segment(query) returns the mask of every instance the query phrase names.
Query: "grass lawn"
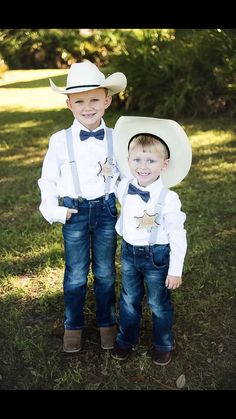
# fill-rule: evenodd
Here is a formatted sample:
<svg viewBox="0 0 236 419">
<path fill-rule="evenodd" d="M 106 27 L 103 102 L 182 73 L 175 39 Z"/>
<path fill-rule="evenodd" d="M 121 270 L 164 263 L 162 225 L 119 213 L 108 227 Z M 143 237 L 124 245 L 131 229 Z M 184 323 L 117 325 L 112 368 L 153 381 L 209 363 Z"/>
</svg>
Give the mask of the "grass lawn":
<svg viewBox="0 0 236 419">
<path fill-rule="evenodd" d="M 37 183 L 50 135 L 56 131 L 69 126 L 72 122 L 72 115 L 65 105 L 65 97 L 51 91 L 48 82 L 48 76 L 61 86 L 65 84 L 65 70 L 9 71 L 0 82 L 0 110 L 1 184 L 0 199 L 1 203 L 0 268 L 0 389 L 11 390 L 46 389 L 107 390 L 179 390 L 179 377 L 184 376 L 183 390 L 236 390 L 235 357 L 235 211 L 236 121 L 230 119 L 188 120 L 177 121 L 184 126 L 193 147 L 193 165 L 187 178 L 174 189 L 179 193 L 187 219 L 186 223 L 188 246 L 182 287 L 172 293 L 175 310 L 174 330 L 177 347 L 171 363 L 165 367 L 154 366 L 150 356 L 152 342 L 151 317 L 144 300 L 142 327 L 139 349 L 126 361 L 121 363 L 111 358 L 109 351 L 100 350 L 99 338 L 95 323 L 95 307 L 91 274 L 90 274 L 85 314 L 87 325 L 84 331 L 83 349 L 79 354 L 69 355 L 62 352 L 63 320 L 63 251 L 61 224 L 48 225 L 39 212 L 40 195 Z M 112 106 L 104 117 L 110 127 L 124 111 L 116 112 Z M 117 297 L 120 289 L 120 266 L 118 245 L 117 262 Z"/>
</svg>

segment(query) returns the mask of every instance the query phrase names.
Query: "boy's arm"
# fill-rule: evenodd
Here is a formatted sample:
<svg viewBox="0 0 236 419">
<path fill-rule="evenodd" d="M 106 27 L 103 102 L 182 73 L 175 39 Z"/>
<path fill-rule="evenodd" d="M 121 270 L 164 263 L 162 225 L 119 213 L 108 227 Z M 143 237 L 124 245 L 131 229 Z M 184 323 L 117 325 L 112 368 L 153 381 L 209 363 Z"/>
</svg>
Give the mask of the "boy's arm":
<svg viewBox="0 0 236 419">
<path fill-rule="evenodd" d="M 58 197 L 59 199 L 58 193 L 57 186 L 60 174 L 60 169 L 61 163 L 58 154 L 54 135 L 52 136 L 49 143 L 49 147 L 44 160 L 42 168 L 42 172 L 41 177 L 38 181 L 38 184 L 41 191 L 41 203 L 39 208 L 41 213 L 47 221 L 51 224 L 58 221 L 58 222 L 65 223 L 67 211 L 66 207 L 59 206 Z"/>
<path fill-rule="evenodd" d="M 176 192 L 170 191 L 166 198 L 167 203 L 166 208 L 167 208 L 164 212 L 164 219 L 166 232 L 168 236 L 170 245 L 170 261 L 167 279 L 166 280 L 166 286 L 173 289 L 180 285 L 182 281 L 181 277 L 182 275 L 184 260 L 186 254 L 187 248 L 186 230 L 184 228 L 184 223 L 186 219 L 186 214 L 181 211 L 181 202 Z"/>
</svg>

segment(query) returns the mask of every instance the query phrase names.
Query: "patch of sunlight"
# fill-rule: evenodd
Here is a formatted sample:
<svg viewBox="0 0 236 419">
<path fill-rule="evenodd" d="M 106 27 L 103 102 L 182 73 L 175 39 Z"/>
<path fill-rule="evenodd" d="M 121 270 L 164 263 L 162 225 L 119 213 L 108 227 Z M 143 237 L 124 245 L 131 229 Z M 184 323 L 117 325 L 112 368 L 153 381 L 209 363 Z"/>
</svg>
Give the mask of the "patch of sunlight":
<svg viewBox="0 0 236 419">
<path fill-rule="evenodd" d="M 66 95 L 58 94 L 52 91 L 50 87 L 40 87 L 42 88 L 29 89 L 31 88 L 19 89 L 18 88 L 12 89 L 1 89 L 0 108 L 1 111 L 6 111 L 11 110 L 11 108 L 17 106 L 18 110 L 26 111 L 29 110 L 31 111 L 40 109 L 44 110 L 49 109 L 59 109 L 67 108 L 66 101 Z"/>
<path fill-rule="evenodd" d="M 0 159 L 5 162 L 9 162 L 11 163 L 14 161 L 19 162 L 21 166 L 25 167 L 32 164 L 33 163 L 41 161 L 42 159 L 45 155 L 45 151 L 43 150 L 35 151 L 31 152 L 27 150 L 28 151 L 23 154 L 20 154 L 20 153 L 4 157 L 5 158 Z"/>
<path fill-rule="evenodd" d="M 56 76 L 67 74 L 67 70 L 57 69 L 41 69 L 37 70 L 14 70 L 6 71 L 3 75 L 3 76 L 0 80 L 0 86 L 3 85 L 12 83 L 29 81 Z"/>
<path fill-rule="evenodd" d="M 206 163 L 202 164 L 199 164 L 198 167 L 199 168 L 203 171 L 207 172 L 211 172 L 213 171 L 217 173 L 222 172 L 227 172 L 229 173 L 234 171 L 235 169 L 236 171 L 236 163 L 232 163 L 222 160 L 223 161 L 211 162 L 211 164 Z"/>
<path fill-rule="evenodd" d="M 2 158 L 2 161 L 6 162 L 9 161 L 9 162 L 16 161 L 19 159 L 21 159 L 25 158 L 25 153 L 24 155 L 22 154 L 13 154 L 15 155 L 11 155 L 4 158 Z"/>
<path fill-rule="evenodd" d="M 17 182 L 15 181 L 19 178 L 16 176 L 8 176 L 6 177 L 2 177 L 0 178 L 0 182 L 1 184 L 8 183 L 12 183 Z"/>
<path fill-rule="evenodd" d="M 215 235 L 215 236 L 219 236 L 223 239 L 226 239 L 230 237 L 230 236 L 235 237 L 236 233 L 236 229 L 234 228 L 230 229 L 226 229 L 228 230 L 224 229 L 223 231 L 219 232 L 216 234 Z"/>
<path fill-rule="evenodd" d="M 41 158 L 45 156 L 45 151 L 43 150 L 34 151 L 32 152 L 28 151 L 29 149 L 29 147 L 27 147 L 27 151 L 24 152 L 24 154 L 18 154 L 14 152 L 14 154 L 3 157 L 1 157 L 1 160 L 5 162 L 10 162 L 22 160 L 24 161 L 26 158 L 27 156 L 27 159 L 32 158 L 32 161 L 37 161 L 41 159 Z M 5 149 L 0 147 L 0 152 L 1 150 L 3 151 Z"/>
<path fill-rule="evenodd" d="M 8 124 L 7 124 L 4 126 L 2 124 L 2 129 L 4 128 L 4 132 L 7 133 L 11 133 L 9 132 L 15 131 L 16 127 L 17 129 L 22 128 L 29 128 L 38 126 L 43 124 L 42 123 L 41 121 L 27 120 L 29 121 L 19 122 Z"/>
<path fill-rule="evenodd" d="M 231 153 L 232 153 L 231 157 L 232 157 L 234 152 L 235 152 L 235 147 L 231 146 L 232 147 L 228 146 L 228 143 L 226 143 L 220 146 L 215 144 L 211 146 L 207 147 L 202 147 L 197 149 L 195 148 L 193 152 L 195 156 L 199 155 L 200 156 L 208 156 L 208 159 L 215 158 L 213 159 L 219 158 L 219 155 L 223 156 L 226 152 L 230 154 Z"/>
<path fill-rule="evenodd" d="M 210 130 L 206 132 L 201 132 L 195 135 L 192 135 L 189 137 L 193 148 L 199 148 L 204 146 L 205 147 L 211 145 L 216 145 L 225 144 L 233 139 L 233 133 L 216 130 Z"/>
<path fill-rule="evenodd" d="M 10 147 L 8 143 L 4 140 L 3 140 L 0 145 L 0 151 L 8 150 Z"/>
<path fill-rule="evenodd" d="M 25 292 L 29 291 L 32 297 L 32 292 L 34 292 L 37 297 L 45 292 L 48 294 L 49 290 L 51 295 L 53 293 L 58 293 L 58 291 L 62 292 L 63 276 L 63 269 L 54 269 L 46 268 L 44 271 L 37 275 L 31 273 L 27 273 L 19 275 L 13 275 L 8 277 L 6 287 L 2 286 L 2 297 L 6 292 L 6 296 L 9 292 L 9 290 L 20 289 Z"/>
<path fill-rule="evenodd" d="M 236 172 L 236 164 L 234 164 L 224 161 L 220 162 L 216 162 L 213 164 L 200 164 L 196 167 L 198 167 L 198 171 L 202 172 L 203 175 L 205 180 L 215 180 L 216 178 L 219 180 L 225 179 L 225 180 L 231 176 L 232 176 L 233 172 Z"/>
</svg>

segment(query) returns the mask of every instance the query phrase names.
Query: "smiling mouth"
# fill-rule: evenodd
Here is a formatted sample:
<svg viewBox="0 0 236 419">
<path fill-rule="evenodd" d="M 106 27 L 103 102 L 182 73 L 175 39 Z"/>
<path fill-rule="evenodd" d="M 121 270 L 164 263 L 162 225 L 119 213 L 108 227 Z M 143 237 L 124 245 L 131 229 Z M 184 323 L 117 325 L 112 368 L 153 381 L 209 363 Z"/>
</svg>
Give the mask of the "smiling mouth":
<svg viewBox="0 0 236 419">
<path fill-rule="evenodd" d="M 95 113 L 92 113 L 88 114 L 83 114 L 82 116 L 85 118 L 91 118 L 95 116 L 97 114 Z"/>
<path fill-rule="evenodd" d="M 151 173 L 147 173 L 145 172 L 146 173 L 140 172 L 138 172 L 138 175 L 141 176 L 149 176 L 150 174 Z"/>
</svg>

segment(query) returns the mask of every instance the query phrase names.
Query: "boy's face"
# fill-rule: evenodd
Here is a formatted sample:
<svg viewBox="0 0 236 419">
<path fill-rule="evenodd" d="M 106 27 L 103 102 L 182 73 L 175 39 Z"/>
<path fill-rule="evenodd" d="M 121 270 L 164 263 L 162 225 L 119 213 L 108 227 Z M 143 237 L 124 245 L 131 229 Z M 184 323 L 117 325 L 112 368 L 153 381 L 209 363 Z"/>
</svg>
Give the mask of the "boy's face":
<svg viewBox="0 0 236 419">
<path fill-rule="evenodd" d="M 145 187 L 149 185 L 155 181 L 159 177 L 162 170 L 166 170 L 168 166 L 169 160 L 165 158 L 164 153 L 158 150 L 149 147 L 145 149 L 141 146 L 137 146 L 129 152 L 129 158 L 128 160 L 131 173 L 136 178 L 139 185 Z"/>
<path fill-rule="evenodd" d="M 76 119 L 84 126 L 91 131 L 97 128 L 100 124 L 102 118 L 106 109 L 110 106 L 112 100 L 112 96 L 107 96 L 104 88 L 100 88 L 82 92 L 69 94 L 69 96 L 66 102 L 68 107 L 71 111 Z"/>
</svg>

